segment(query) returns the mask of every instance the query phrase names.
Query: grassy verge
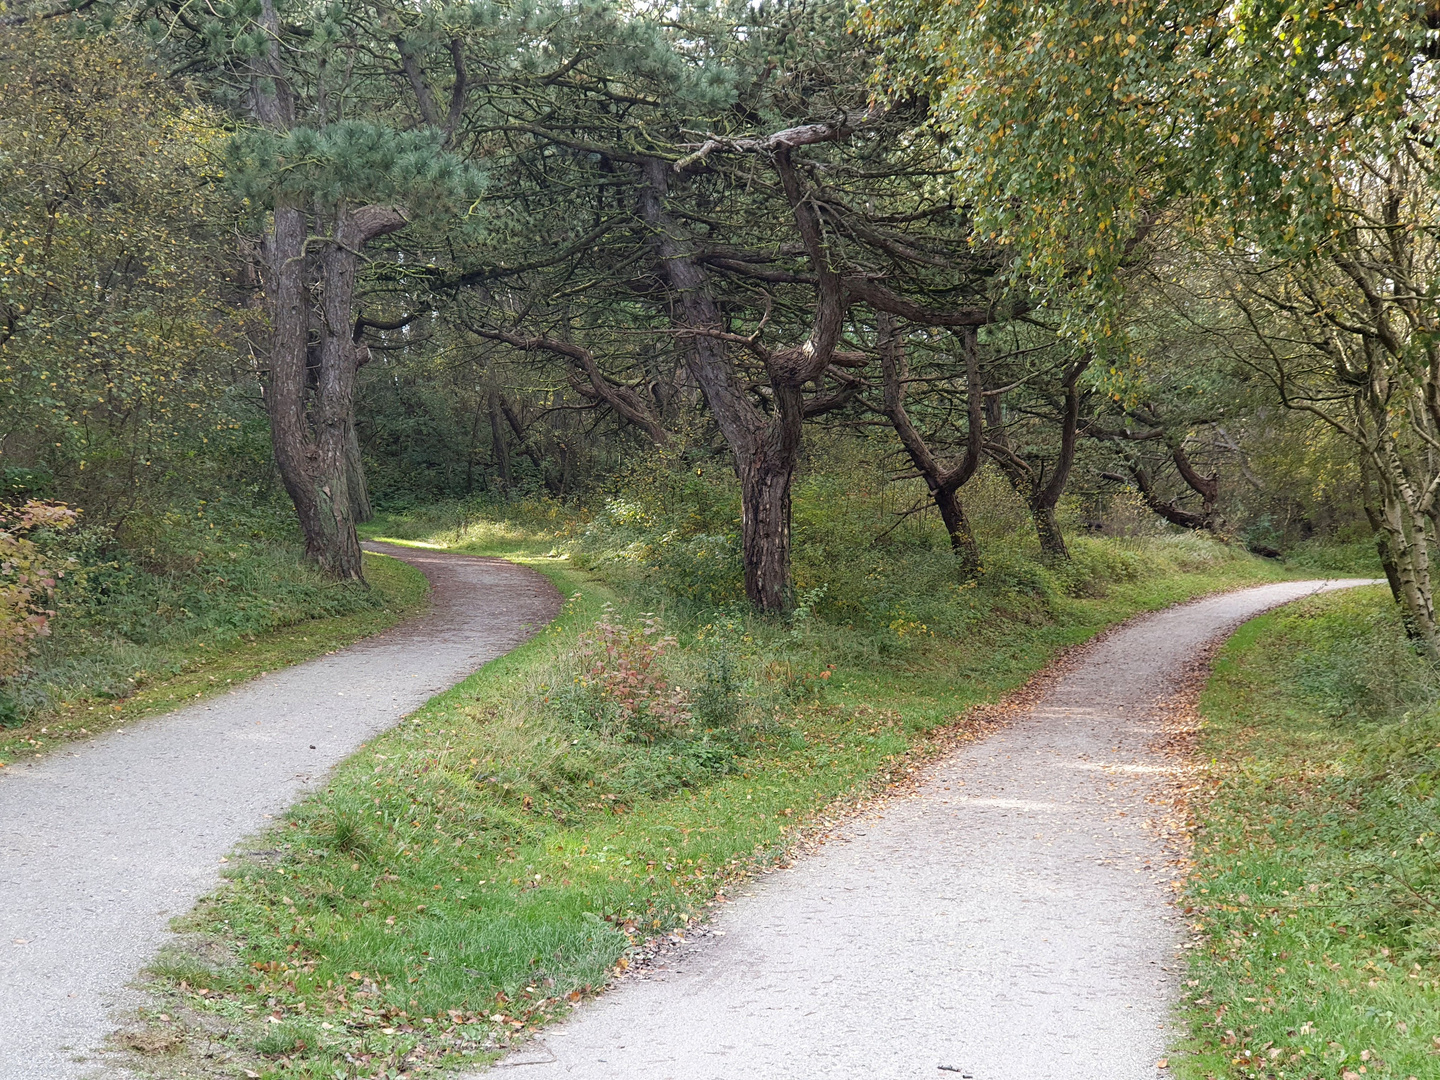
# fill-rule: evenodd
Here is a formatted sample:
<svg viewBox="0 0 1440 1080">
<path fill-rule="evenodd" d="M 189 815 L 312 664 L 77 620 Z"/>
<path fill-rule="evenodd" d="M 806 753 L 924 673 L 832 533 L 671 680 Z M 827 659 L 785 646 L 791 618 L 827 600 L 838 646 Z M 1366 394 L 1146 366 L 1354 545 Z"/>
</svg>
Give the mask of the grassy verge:
<svg viewBox="0 0 1440 1080">
<path fill-rule="evenodd" d="M 1211 766 L 1216 791 L 1201 813 L 1188 911 L 1198 934 L 1184 1004 L 1193 1034 L 1170 1065 L 1185 1080 L 1244 1078 L 1307 1080 L 1362 1077 L 1429 1078 L 1440 1075 L 1440 817 L 1435 797 L 1440 783 L 1440 679 L 1407 645 L 1390 599 L 1380 587 L 1310 599 L 1253 621 L 1241 629 L 1221 653 L 1200 704 L 1206 722 L 1202 749 Z"/>
<path fill-rule="evenodd" d="M 940 637 L 911 622 L 870 631 L 803 613 L 786 623 L 763 622 L 730 611 L 670 619 L 659 629 L 628 595 L 552 553 L 554 530 L 532 524 L 474 522 L 430 537 L 454 550 L 509 555 L 541 568 L 571 600 L 549 630 L 431 702 L 340 768 L 326 790 L 296 807 L 260 846 L 282 852 L 278 863 L 236 860 L 228 883 L 185 920 L 189 944 L 154 966 L 156 998 L 125 1039 L 157 1075 L 397 1078 L 492 1055 L 510 1039 L 561 1015 L 625 966 L 632 946 L 695 918 L 738 877 L 782 857 L 803 824 L 899 767 L 969 709 L 1020 684 L 1064 648 L 1133 613 L 1280 575 L 1277 567 L 1220 549 L 1158 545 L 1136 554 L 1129 580 L 1038 603 L 1006 586 L 957 594 L 956 603 L 981 606 L 963 638 Z M 664 673 L 645 710 L 631 711 L 597 688 L 596 661 L 608 641 L 610 662 L 631 673 Z M 378 533 L 427 534 L 392 522 Z"/>
<path fill-rule="evenodd" d="M 62 700 L 21 726 L 0 729 L 0 765 L 36 758 L 114 727 L 206 697 L 252 677 L 335 650 L 388 627 L 424 608 L 429 588 L 421 572 L 402 562 L 383 556 L 365 554 L 366 578 L 383 599 L 382 604 L 351 614 L 308 620 L 267 632 L 216 642 L 195 641 L 170 647 L 163 657 L 165 675 L 139 680 L 123 695 L 83 693 Z"/>
</svg>

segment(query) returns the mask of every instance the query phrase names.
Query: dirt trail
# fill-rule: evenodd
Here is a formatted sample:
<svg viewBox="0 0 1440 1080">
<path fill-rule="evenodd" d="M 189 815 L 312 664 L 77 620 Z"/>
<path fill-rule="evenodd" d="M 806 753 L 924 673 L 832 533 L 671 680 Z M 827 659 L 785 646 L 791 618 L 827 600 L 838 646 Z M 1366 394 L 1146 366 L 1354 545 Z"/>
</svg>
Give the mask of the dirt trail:
<svg viewBox="0 0 1440 1080">
<path fill-rule="evenodd" d="M 1168 899 L 1172 874 L 1164 850 L 1143 822 L 1155 812 L 1145 801 L 1167 764 L 1151 750 L 1158 734 L 1155 706 L 1208 643 L 1263 610 L 1317 591 L 1363 582 L 1287 583 L 1246 589 L 1138 619 L 1096 642 L 1026 715 L 939 764 L 914 796 L 897 800 L 789 870 L 766 877 L 715 922 L 719 934 L 674 953 L 501 1062 L 495 1071 L 527 1080 L 782 1080 L 972 1077 L 976 1080 L 1158 1080 L 1177 988 L 1181 929 Z"/>
<path fill-rule="evenodd" d="M 29 765 L 20 763 L 0 773 L 0 1080 L 67 1080 L 90 1075 L 96 1066 L 85 1060 L 110 1030 L 112 1010 L 136 1001 L 128 986 L 165 940 L 168 922 L 216 884 L 221 857 L 318 784 L 335 764 L 435 694 L 527 639 L 558 612 L 562 598 L 542 575 L 505 561 L 367 544 L 419 567 L 433 583 L 431 612 L 342 651 L 259 678 L 219 697 L 129 726 Z"/>
</svg>

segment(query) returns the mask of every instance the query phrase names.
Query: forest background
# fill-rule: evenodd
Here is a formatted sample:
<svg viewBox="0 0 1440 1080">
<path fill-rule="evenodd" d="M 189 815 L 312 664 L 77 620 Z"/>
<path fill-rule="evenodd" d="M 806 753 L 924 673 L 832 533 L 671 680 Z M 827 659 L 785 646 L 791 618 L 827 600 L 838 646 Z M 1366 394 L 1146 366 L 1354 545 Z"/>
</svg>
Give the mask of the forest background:
<svg viewBox="0 0 1440 1080">
<path fill-rule="evenodd" d="M 1233 25 L 1173 25 L 1182 9 L 1112 6 L 1117 28 L 1151 20 L 1146 47 L 1010 9 L 912 50 L 897 45 L 917 11 L 819 5 L 702 7 L 674 19 L 602 6 L 303 9 L 289 14 L 242 4 L 210 11 L 129 8 L 7 14 L 0 292 L 7 545 L 13 548 L 2 712 L 14 721 L 81 694 L 124 695 L 199 633 L 231 641 L 317 614 L 352 614 L 382 603 L 371 591 L 329 585 L 362 577 L 356 527 L 380 511 L 543 502 L 602 548 L 601 533 L 691 601 L 786 614 L 804 592 L 823 615 L 857 602 L 833 577 L 857 556 L 894 567 L 925 550 L 944 580 L 975 585 L 1027 550 L 1053 570 L 1082 538 L 1195 531 L 1273 558 L 1322 541 L 1378 549 L 1418 641 L 1435 650 L 1426 551 L 1435 501 L 1427 310 L 1402 296 L 1393 261 L 1423 278 L 1426 158 L 1408 134 L 1413 93 L 1368 83 L 1366 132 L 1388 131 L 1412 156 L 1381 176 L 1351 169 L 1353 131 L 1282 110 L 1317 72 L 1241 73 L 1269 115 L 1278 137 L 1308 140 L 1304 176 L 1273 168 L 1284 148 L 1265 142 L 1164 150 L 1165 129 L 1189 109 L 1211 131 L 1242 115 L 1205 86 L 1240 69 L 1198 71 L 1199 38 L 1237 39 Z M 839 528 L 856 551 L 792 556 L 791 505 L 797 476 L 818 528 Z M 1086 56 L 1025 40 L 1090 33 Z M 906 621 L 898 599 L 864 613 L 869 625 Z M 1166 77 L 1187 93 L 1155 99 Z"/>
<path fill-rule="evenodd" d="M 668 747 L 662 791 L 694 790 L 792 737 L 773 720 L 853 673 L 851 699 L 973 678 L 967 702 L 1022 679 L 1058 647 L 1126 614 L 1221 586 L 1300 573 L 1385 575 L 1373 631 L 1431 664 L 1440 654 L 1429 569 L 1440 506 L 1440 338 L 1436 335 L 1435 16 L 1424 6 L 1141 3 L 699 3 L 662 9 L 609 3 L 85 3 L 63 8 L 12 4 L 0 11 L 0 620 L 0 752 L 24 755 L 377 630 L 424 603 L 417 575 L 359 550 L 365 534 L 536 558 L 567 588 L 591 582 L 616 606 L 573 632 L 634 669 L 646 694 L 617 704 L 604 672 L 574 713 L 632 773 Z M 917 733 L 963 702 L 936 688 Z M 869 776 L 895 744 L 840 778 Z"/>
</svg>

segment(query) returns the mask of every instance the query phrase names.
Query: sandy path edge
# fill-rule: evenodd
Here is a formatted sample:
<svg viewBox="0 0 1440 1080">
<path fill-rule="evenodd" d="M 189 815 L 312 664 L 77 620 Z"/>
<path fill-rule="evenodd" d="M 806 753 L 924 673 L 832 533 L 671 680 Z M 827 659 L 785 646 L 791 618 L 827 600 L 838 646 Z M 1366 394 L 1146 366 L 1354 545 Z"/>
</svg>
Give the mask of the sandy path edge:
<svg viewBox="0 0 1440 1080">
<path fill-rule="evenodd" d="M 989 736 L 933 764 L 915 793 L 889 801 L 792 867 L 756 882 L 715 920 L 702 941 L 673 951 L 502 1060 L 495 1069 L 531 1080 L 731 1080 L 735 1078 L 910 1078 L 967 1075 L 977 1080 L 1156 1080 L 1171 1035 L 1170 1013 L 1178 988 L 1180 928 L 1170 900 L 1168 853 L 1147 819 L 1171 765 L 1159 752 L 1164 700 L 1209 645 L 1255 615 L 1313 593 L 1370 581 L 1283 582 L 1224 593 L 1130 620 L 1074 652 L 1034 705 Z"/>
<path fill-rule="evenodd" d="M 139 999 L 129 985 L 166 939 L 168 922 L 218 883 L 219 860 L 237 843 L 324 781 L 330 770 L 363 743 L 485 663 L 528 639 L 558 613 L 563 599 L 541 574 L 505 561 L 369 543 L 367 549 L 401 558 L 423 571 L 433 586 L 429 612 L 338 652 L 260 677 L 216 698 L 146 719 L 30 764 L 17 763 L 0 774 L 0 1079 L 69 1080 L 93 1074 L 99 1063 L 86 1061 L 111 1028 L 113 1012 Z"/>
</svg>

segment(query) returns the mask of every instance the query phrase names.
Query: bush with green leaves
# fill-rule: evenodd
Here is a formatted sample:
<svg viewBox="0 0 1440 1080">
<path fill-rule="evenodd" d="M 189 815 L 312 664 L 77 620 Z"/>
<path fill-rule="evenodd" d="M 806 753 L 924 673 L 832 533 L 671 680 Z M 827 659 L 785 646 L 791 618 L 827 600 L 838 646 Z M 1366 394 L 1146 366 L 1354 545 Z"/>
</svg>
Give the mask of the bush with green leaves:
<svg viewBox="0 0 1440 1080">
<path fill-rule="evenodd" d="M 962 575 L 946 534 L 933 512 L 911 512 L 928 504 L 917 484 L 895 483 L 877 460 L 883 448 L 862 440 L 829 440 L 794 483 L 793 534 L 795 584 L 799 619 L 814 617 L 851 632 L 849 646 L 899 659 L 932 641 L 956 640 L 975 633 L 998 611 L 1026 619 L 1044 619 L 1075 597 L 1103 597 L 1109 590 L 1175 571 L 1199 571 L 1248 556 L 1207 535 L 1160 533 L 1132 537 L 1071 537 L 1069 561 L 1041 559 L 1025 511 L 1001 476 L 984 470 L 967 489 L 982 550 L 982 570 L 973 580 Z M 726 471 L 662 455 L 622 480 L 573 545 L 578 560 L 653 604 L 693 621 L 741 610 L 744 600 L 735 484 Z"/>
<path fill-rule="evenodd" d="M 491 754 L 477 766 L 476 782 L 500 803 L 561 818 L 580 810 L 599 791 L 610 801 L 663 797 L 741 768 L 746 756 L 763 745 L 784 743 L 794 735 L 780 719 L 787 709 L 821 694 L 828 673 L 795 653 L 782 630 L 735 616 L 720 616 L 687 634 L 683 647 L 654 614 L 626 615 L 610 607 L 572 647 L 536 669 L 526 690 L 489 717 L 486 734 Z"/>
</svg>

